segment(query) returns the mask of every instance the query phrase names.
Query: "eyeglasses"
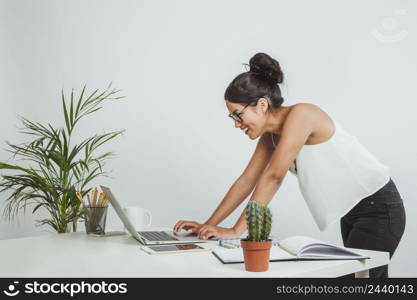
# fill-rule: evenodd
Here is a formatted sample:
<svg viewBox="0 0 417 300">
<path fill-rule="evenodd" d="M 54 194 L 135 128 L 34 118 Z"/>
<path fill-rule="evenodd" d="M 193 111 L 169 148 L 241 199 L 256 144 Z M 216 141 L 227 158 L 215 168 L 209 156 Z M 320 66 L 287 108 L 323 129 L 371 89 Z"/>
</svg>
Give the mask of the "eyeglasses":
<svg viewBox="0 0 417 300">
<path fill-rule="evenodd" d="M 239 112 L 234 112 L 229 114 L 228 116 L 231 118 L 235 121 L 241 122 L 243 121 L 240 116 L 243 112 L 245 108 L 251 104 L 252 103 L 249 103 L 243 107 Z"/>
</svg>

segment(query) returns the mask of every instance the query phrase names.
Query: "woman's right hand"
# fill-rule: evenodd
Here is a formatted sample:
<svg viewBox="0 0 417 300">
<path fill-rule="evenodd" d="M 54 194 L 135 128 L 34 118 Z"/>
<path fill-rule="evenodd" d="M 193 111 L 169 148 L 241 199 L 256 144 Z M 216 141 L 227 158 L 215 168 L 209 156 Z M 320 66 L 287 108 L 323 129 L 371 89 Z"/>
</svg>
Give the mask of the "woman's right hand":
<svg viewBox="0 0 417 300">
<path fill-rule="evenodd" d="M 197 222 L 193 221 L 191 221 L 179 220 L 175 225 L 173 229 L 174 233 L 178 232 L 182 229 L 187 230 L 189 233 L 198 234 L 198 233 L 202 226 L 206 225 L 205 224 L 201 224 Z"/>
</svg>

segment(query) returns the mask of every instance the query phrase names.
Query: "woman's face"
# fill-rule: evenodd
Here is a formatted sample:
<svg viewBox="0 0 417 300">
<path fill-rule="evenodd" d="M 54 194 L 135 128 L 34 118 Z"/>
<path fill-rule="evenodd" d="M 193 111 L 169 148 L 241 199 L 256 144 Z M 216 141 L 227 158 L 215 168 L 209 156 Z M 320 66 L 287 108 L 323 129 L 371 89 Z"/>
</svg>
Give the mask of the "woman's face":
<svg viewBox="0 0 417 300">
<path fill-rule="evenodd" d="M 266 99 L 262 98 L 258 101 L 256 106 L 247 106 L 245 109 L 246 104 L 234 103 L 226 100 L 226 105 L 230 113 L 238 113 L 242 121 L 234 121 L 236 128 L 240 128 L 244 134 L 248 135 L 250 139 L 254 140 L 263 134 L 264 128 L 267 118 L 267 103 Z"/>
</svg>

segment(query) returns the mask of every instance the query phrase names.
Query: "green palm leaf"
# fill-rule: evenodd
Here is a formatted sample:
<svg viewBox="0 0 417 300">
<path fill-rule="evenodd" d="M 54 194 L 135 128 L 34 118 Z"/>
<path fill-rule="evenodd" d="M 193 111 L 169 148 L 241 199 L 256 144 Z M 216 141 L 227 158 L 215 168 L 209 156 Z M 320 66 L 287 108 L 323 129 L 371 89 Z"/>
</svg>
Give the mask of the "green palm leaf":
<svg viewBox="0 0 417 300">
<path fill-rule="evenodd" d="M 73 88 L 67 102 L 64 91 L 61 91 L 61 100 L 64 123 L 64 128 L 55 127 L 50 124 L 43 124 L 20 117 L 21 124 L 20 133 L 34 138 L 30 142 L 18 145 L 9 143 L 7 151 L 11 152 L 14 164 L 0 162 L 0 171 L 6 172 L 0 176 L 0 192 L 9 192 L 3 214 L 9 220 L 15 218 L 20 210 L 26 211 L 27 206 L 34 205 L 32 213 L 40 209 L 44 209 L 50 214 L 50 218 L 37 221 L 42 225 L 48 225 L 58 232 L 67 232 L 71 222 L 75 231 L 78 219 L 83 217 L 81 207 L 81 203 L 76 196 L 76 190 L 80 190 L 82 195 L 86 195 L 91 188 L 86 186 L 95 179 L 106 174 L 103 168 L 106 161 L 114 154 L 109 152 L 96 156 L 95 152 L 102 146 L 123 133 L 123 130 L 109 132 L 86 138 L 79 143 L 72 144 L 72 136 L 77 124 L 84 118 L 101 109 L 103 102 L 109 100 L 118 100 L 125 97 L 117 96 L 118 90 L 110 90 L 111 84 L 102 92 L 96 90 L 85 98 L 86 84 L 77 99 Z M 15 162 L 20 161 L 25 165 Z"/>
</svg>

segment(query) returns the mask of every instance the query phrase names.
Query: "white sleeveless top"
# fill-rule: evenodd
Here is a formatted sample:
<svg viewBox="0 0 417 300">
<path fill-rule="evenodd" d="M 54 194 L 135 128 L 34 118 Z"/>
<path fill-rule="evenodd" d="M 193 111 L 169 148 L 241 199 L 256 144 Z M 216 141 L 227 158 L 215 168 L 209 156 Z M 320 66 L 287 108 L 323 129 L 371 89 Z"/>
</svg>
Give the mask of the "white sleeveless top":
<svg viewBox="0 0 417 300">
<path fill-rule="evenodd" d="M 301 192 L 307 204 L 320 231 L 324 231 L 331 223 L 338 220 L 348 212 L 362 199 L 374 193 L 386 184 L 390 178 L 389 168 L 378 161 L 364 146 L 360 144 L 356 137 L 350 134 L 341 127 L 339 123 L 333 120 L 336 130 L 330 139 L 322 143 L 314 145 L 303 145 L 289 171 L 297 177 Z"/>
</svg>

